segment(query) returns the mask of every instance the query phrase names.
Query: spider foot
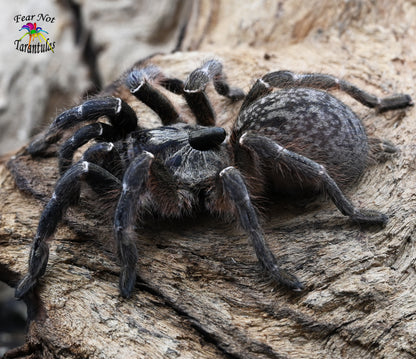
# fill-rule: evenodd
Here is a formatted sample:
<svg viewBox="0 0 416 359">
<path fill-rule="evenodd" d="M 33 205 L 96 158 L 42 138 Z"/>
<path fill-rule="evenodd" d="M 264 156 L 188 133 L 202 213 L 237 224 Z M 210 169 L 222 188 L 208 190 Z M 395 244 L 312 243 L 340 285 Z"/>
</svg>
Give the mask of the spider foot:
<svg viewBox="0 0 416 359">
<path fill-rule="evenodd" d="M 273 281 L 280 285 L 282 285 L 285 287 L 294 291 L 301 291 L 305 288 L 304 287 L 303 283 L 294 275 L 280 268 L 276 267 L 274 267 L 271 271 L 267 271 Z"/>
<path fill-rule="evenodd" d="M 34 157 L 39 156 L 45 156 L 47 153 L 47 151 L 51 144 L 59 140 L 59 136 L 48 136 L 44 135 L 46 136 L 33 140 L 28 146 L 26 150 L 29 154 Z"/>
<path fill-rule="evenodd" d="M 394 145 L 394 144 L 387 140 L 380 140 L 379 144 L 380 150 L 381 151 L 389 154 L 393 154 L 399 151 L 398 147 Z"/>
<path fill-rule="evenodd" d="M 34 156 L 38 155 L 43 154 L 48 147 L 43 138 L 39 139 L 37 139 L 31 142 L 27 148 L 27 152 L 31 155 Z"/>
<path fill-rule="evenodd" d="M 134 269 L 129 268 L 125 267 L 126 268 L 122 268 L 120 273 L 119 284 L 120 292 L 123 298 L 129 298 L 135 284 L 136 278 L 136 273 Z"/>
<path fill-rule="evenodd" d="M 351 217 L 352 220 L 356 222 L 361 224 L 376 225 L 380 225 L 385 226 L 388 220 L 388 216 L 380 212 L 373 210 L 361 210 L 358 212 L 354 213 Z"/>
<path fill-rule="evenodd" d="M 380 112 L 391 110 L 400 109 L 415 105 L 410 95 L 404 94 L 396 94 L 398 95 L 393 95 L 388 97 L 382 98 L 378 107 L 377 107 Z"/>
<path fill-rule="evenodd" d="M 29 270 L 25 277 L 21 280 L 16 288 L 15 293 L 15 297 L 20 299 L 32 289 L 36 285 L 38 280 L 45 272 L 49 255 L 49 250 L 48 246 L 45 241 L 42 241 L 42 236 L 37 236 L 34 241 L 34 245 L 32 247 L 30 252 L 29 263 Z M 42 224 L 42 218 L 41 221 Z"/>
<path fill-rule="evenodd" d="M 37 279 L 32 276 L 33 275 L 27 274 L 19 283 L 15 291 L 15 297 L 18 299 L 22 299 L 37 283 Z"/>
<path fill-rule="evenodd" d="M 245 98 L 245 93 L 242 89 L 235 87 L 230 87 L 222 85 L 218 85 L 217 84 L 217 88 L 216 88 L 218 93 L 223 94 L 230 99 L 230 100 L 234 102 L 242 100 Z M 221 86 L 222 86 L 223 89 L 221 93 L 219 89 L 217 89 Z M 227 93 L 226 95 L 223 93 Z"/>
<path fill-rule="evenodd" d="M 401 150 L 390 141 L 376 138 L 369 138 L 370 154 L 373 159 L 378 162 L 381 163 L 385 162 L 390 159 Z"/>
</svg>

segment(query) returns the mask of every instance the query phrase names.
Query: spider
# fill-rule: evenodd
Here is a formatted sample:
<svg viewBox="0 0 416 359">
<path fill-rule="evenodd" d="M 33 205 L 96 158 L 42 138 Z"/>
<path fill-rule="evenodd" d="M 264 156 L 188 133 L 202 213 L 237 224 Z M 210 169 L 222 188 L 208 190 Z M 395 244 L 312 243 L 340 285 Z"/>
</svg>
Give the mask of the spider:
<svg viewBox="0 0 416 359">
<path fill-rule="evenodd" d="M 119 287 L 122 297 L 130 297 L 135 284 L 137 257 L 135 225 L 142 222 L 142 215 L 149 212 L 162 217 L 177 218 L 205 211 L 217 215 L 233 217 L 245 231 L 264 270 L 278 284 L 296 291 L 302 290 L 304 286 L 296 276 L 281 268 L 265 240 L 256 209 L 256 199 L 269 197 L 273 193 L 325 193 L 334 203 L 341 213 L 358 223 L 384 225 L 388 219 L 386 215 L 373 210 L 359 209 L 348 200 L 340 188 L 356 181 L 365 170 L 370 158 L 370 144 L 360 119 L 342 102 L 325 91 L 336 89 L 341 90 L 364 105 L 382 111 L 404 108 L 413 104 L 409 95 L 399 94 L 384 98 L 378 98 L 341 79 L 320 73 L 296 74 L 289 71 L 270 72 L 257 80 L 246 95 L 241 89 L 229 86 L 221 62 L 213 58 L 191 72 L 185 81 L 168 77 L 156 66 L 136 66 L 121 77 L 120 83 L 134 96 L 153 110 L 160 118 L 162 125 L 154 128 L 142 128 L 135 112 L 128 103 L 117 97 L 96 97 L 64 112 L 57 117 L 43 136 L 30 144 L 27 150 L 32 156 L 46 156 L 48 147 L 58 142 L 67 130 L 79 126 L 72 136 L 64 141 L 59 150 L 59 169 L 61 176 L 55 186 L 54 193 L 42 212 L 30 253 L 28 272 L 16 287 L 16 297 L 21 298 L 32 289 L 45 272 L 49 251 L 47 242 L 53 235 L 67 208 L 76 203 L 80 196 L 82 182 L 86 183 L 99 195 L 117 193 L 113 227 L 120 267 Z M 234 102 L 242 101 L 240 110 L 229 134 L 221 127 L 216 126 L 215 113 L 205 90 L 211 82 L 218 94 Z M 186 123 L 166 95 L 166 90 L 184 97 L 196 120 L 195 124 Z M 81 159 L 73 164 L 74 153 L 88 142 L 93 143 L 83 153 Z M 380 140 L 378 144 L 387 152 L 395 150 L 394 146 Z M 108 122 L 97 120 L 105 116 Z"/>
<path fill-rule="evenodd" d="M 39 36 L 43 38 L 48 45 L 52 52 L 54 53 L 53 49 L 48 41 L 43 35 L 41 32 L 48 34 L 48 32 L 44 30 L 40 27 L 37 27 L 36 23 L 28 23 L 20 28 L 22 29 L 18 30 L 20 31 L 24 29 L 28 32 L 27 33 L 21 37 L 18 41 L 22 40 L 25 36 L 29 35 L 29 42 L 28 44 L 30 47 L 32 39 L 36 37 L 38 38 Z"/>
</svg>

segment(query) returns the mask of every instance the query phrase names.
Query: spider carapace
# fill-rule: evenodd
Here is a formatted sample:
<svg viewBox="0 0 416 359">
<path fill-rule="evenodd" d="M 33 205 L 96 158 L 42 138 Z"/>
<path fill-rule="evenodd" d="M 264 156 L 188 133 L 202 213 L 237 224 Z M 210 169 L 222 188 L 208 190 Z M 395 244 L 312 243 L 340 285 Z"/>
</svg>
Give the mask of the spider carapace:
<svg viewBox="0 0 416 359">
<path fill-rule="evenodd" d="M 141 214 L 149 212 L 168 217 L 181 217 L 203 210 L 235 219 L 246 232 L 262 266 L 275 282 L 294 290 L 301 290 L 304 286 L 294 275 L 280 268 L 277 260 L 265 241 L 253 198 L 267 197 L 270 191 L 289 193 L 303 191 L 325 193 L 343 214 L 360 223 L 385 224 L 387 216 L 376 211 L 357 208 L 344 196 L 340 188 L 354 182 L 368 166 L 371 148 L 361 121 L 350 108 L 325 91 L 336 89 L 343 91 L 366 106 L 382 111 L 403 108 L 413 104 L 409 95 L 399 94 L 384 98 L 378 98 L 341 79 L 322 74 L 297 74 L 287 71 L 270 72 L 256 81 L 245 96 L 243 90 L 228 86 L 221 62 L 217 60 L 208 60 L 199 68 L 190 73 L 186 81 L 168 77 L 156 66 L 135 67 L 122 76 L 120 83 L 138 99 L 156 112 L 163 124 L 157 128 L 143 129 L 135 112 L 128 103 L 117 97 L 95 97 L 59 115 L 40 139 L 31 143 L 27 150 L 33 156 L 44 156 L 48 147 L 62 138 L 63 133 L 75 127 L 79 127 L 70 138 L 62 142 L 59 151 L 59 169 L 61 176 L 57 183 L 53 194 L 42 213 L 29 257 L 29 271 L 16 288 L 16 297 L 22 297 L 33 288 L 45 271 L 49 252 L 47 242 L 53 235 L 67 208 L 76 202 L 80 195 L 81 183 L 85 182 L 99 195 L 117 192 L 113 224 L 118 257 L 121 265 L 119 285 L 123 297 L 129 297 L 135 285 L 136 267 L 139 257 L 135 243 L 138 237 L 134 227 L 141 221 Z M 223 128 L 216 126 L 214 109 L 206 93 L 206 87 L 211 81 L 217 93 L 233 102 L 242 101 L 240 111 L 228 135 Z M 166 90 L 184 97 L 196 120 L 196 124 L 186 123 L 166 95 Z M 74 152 L 88 142 L 92 143 L 79 160 L 73 164 Z M 387 142 L 379 141 L 380 145 L 391 151 L 395 148 Z M 107 121 L 97 121 L 105 115 Z"/>
</svg>

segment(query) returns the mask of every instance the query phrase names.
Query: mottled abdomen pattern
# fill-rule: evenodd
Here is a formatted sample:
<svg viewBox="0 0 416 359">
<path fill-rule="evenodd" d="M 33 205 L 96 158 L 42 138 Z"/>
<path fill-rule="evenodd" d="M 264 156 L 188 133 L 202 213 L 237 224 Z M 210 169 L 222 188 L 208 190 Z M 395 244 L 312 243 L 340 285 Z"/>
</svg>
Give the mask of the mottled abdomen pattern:
<svg viewBox="0 0 416 359">
<path fill-rule="evenodd" d="M 251 132 L 268 137 L 286 149 L 309 158 L 324 166 L 337 183 L 342 186 L 350 183 L 357 179 L 363 172 L 367 164 L 369 150 L 367 136 L 360 120 L 350 108 L 328 93 L 319 90 L 308 88 L 290 88 L 277 91 L 261 98 L 243 110 L 238 117 L 234 130 L 237 139 L 246 132 Z"/>
</svg>

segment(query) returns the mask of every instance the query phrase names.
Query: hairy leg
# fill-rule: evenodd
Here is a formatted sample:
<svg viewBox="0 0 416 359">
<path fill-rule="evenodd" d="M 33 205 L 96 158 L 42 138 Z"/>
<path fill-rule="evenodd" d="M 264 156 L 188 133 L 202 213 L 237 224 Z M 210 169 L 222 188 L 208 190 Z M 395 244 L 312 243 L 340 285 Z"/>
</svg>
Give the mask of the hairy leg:
<svg viewBox="0 0 416 359">
<path fill-rule="evenodd" d="M 370 154 L 370 158 L 380 163 L 384 162 L 390 159 L 400 151 L 394 144 L 387 140 L 376 138 L 371 137 L 369 140 Z"/>
<path fill-rule="evenodd" d="M 296 277 L 280 268 L 276 259 L 264 239 L 263 233 L 258 220 L 256 212 L 251 202 L 249 194 L 241 174 L 235 167 L 228 167 L 220 172 L 220 176 L 225 194 L 234 205 L 239 215 L 239 221 L 243 229 L 247 232 L 255 250 L 258 259 L 263 267 L 272 277 L 276 282 L 294 290 L 300 290 L 304 287 Z"/>
<path fill-rule="evenodd" d="M 114 190 L 121 187 L 120 181 L 110 173 L 96 164 L 85 161 L 80 161 L 69 169 L 57 182 L 54 193 L 42 212 L 35 237 L 30 251 L 28 272 L 18 285 L 15 294 L 17 298 L 21 298 L 36 285 L 39 278 L 44 274 L 47 264 L 49 252 L 47 241 L 52 238 L 58 225 L 69 206 L 77 202 L 79 197 L 80 192 L 81 182 L 92 175 L 101 180 L 106 182 L 109 187 L 110 184 Z"/>
<path fill-rule="evenodd" d="M 273 87 L 277 88 L 298 87 L 311 87 L 316 89 L 329 90 L 340 90 L 346 93 L 367 107 L 375 108 L 380 111 L 384 111 L 408 107 L 414 105 L 410 96 L 406 94 L 398 94 L 387 97 L 381 98 L 366 92 L 346 81 L 327 74 L 312 73 L 304 74 L 298 74 L 288 71 L 275 71 L 267 74 L 257 80 L 249 92 L 242 106 L 242 110 L 259 98 L 271 92 Z"/>
<path fill-rule="evenodd" d="M 286 149 L 270 139 L 266 137 L 252 134 L 245 134 L 240 139 L 240 145 L 251 150 L 256 152 L 260 157 L 266 160 L 275 162 L 276 164 L 281 163 L 294 170 L 302 176 L 313 181 L 317 181 L 335 204 L 342 214 L 349 216 L 352 220 L 359 223 L 378 224 L 385 224 L 387 221 L 387 216 L 376 211 L 363 209 L 359 209 L 352 204 L 344 195 L 336 183 L 329 175 L 323 166 L 308 158 Z"/>
<path fill-rule="evenodd" d="M 150 168 L 153 156 L 150 152 L 143 152 L 131 162 L 124 175 L 122 186 L 122 192 L 116 209 L 114 221 L 114 232 L 118 251 L 118 255 L 121 265 L 119 284 L 120 291 L 123 297 L 129 297 L 134 286 L 136 277 L 136 266 L 138 258 L 137 249 L 135 243 L 136 236 L 134 228 L 137 220 L 136 216 L 137 210 L 140 206 L 140 197 L 146 191 Z"/>
<path fill-rule="evenodd" d="M 245 95 L 241 89 L 231 87 L 227 84 L 225 75 L 223 72 L 221 62 L 214 60 L 210 60 L 206 62 L 199 68 L 195 70 L 190 74 L 185 82 L 184 89 L 184 95 L 188 104 L 195 116 L 198 124 L 206 126 L 215 126 L 215 113 L 205 92 L 206 87 L 211 80 L 213 81 L 214 87 L 219 94 L 228 98 L 233 101 L 237 101 L 243 99 Z"/>
<path fill-rule="evenodd" d="M 111 97 L 104 97 L 89 100 L 78 106 L 68 110 L 59 115 L 49 127 L 45 135 L 41 138 L 32 142 L 27 149 L 30 154 L 34 156 L 42 156 L 50 145 L 59 141 L 64 131 L 86 121 L 95 121 L 102 116 L 107 116 L 110 120 L 111 124 L 120 138 L 124 137 L 129 133 L 138 128 L 138 120 L 136 114 L 130 106 L 119 98 Z"/>
<path fill-rule="evenodd" d="M 112 142 L 101 142 L 93 145 L 84 152 L 81 161 L 85 161 L 93 163 L 104 169 L 121 181 L 122 181 L 124 169 L 124 163 Z M 85 180 L 94 191 L 100 195 L 104 195 L 115 189 L 114 188 L 114 181 L 112 177 L 107 179 L 100 174 L 93 173 L 89 173 Z"/>
<path fill-rule="evenodd" d="M 117 133 L 116 129 L 112 126 L 101 122 L 97 122 L 83 127 L 76 131 L 75 134 L 66 141 L 62 145 L 59 150 L 58 160 L 59 166 L 59 171 L 61 175 L 69 168 L 72 164 L 73 157 L 76 150 L 91 140 L 94 139 L 101 141 L 105 141 L 112 142 L 118 139 Z"/>
<path fill-rule="evenodd" d="M 132 94 L 158 114 L 161 120 L 163 125 L 168 125 L 179 122 L 181 121 L 178 113 L 169 99 L 154 86 L 160 84 L 173 92 L 180 91 L 180 80 L 175 80 L 167 81 L 159 68 L 155 66 L 149 66 L 141 69 L 134 69 L 129 72 L 125 81 L 127 86 Z"/>
</svg>

